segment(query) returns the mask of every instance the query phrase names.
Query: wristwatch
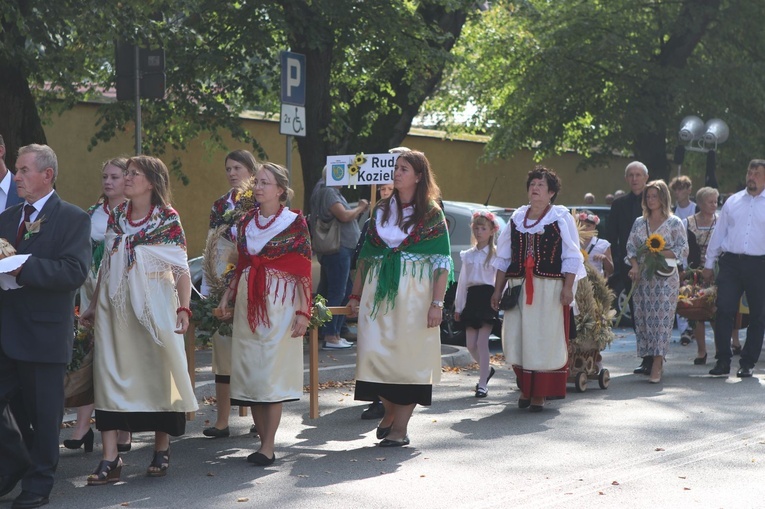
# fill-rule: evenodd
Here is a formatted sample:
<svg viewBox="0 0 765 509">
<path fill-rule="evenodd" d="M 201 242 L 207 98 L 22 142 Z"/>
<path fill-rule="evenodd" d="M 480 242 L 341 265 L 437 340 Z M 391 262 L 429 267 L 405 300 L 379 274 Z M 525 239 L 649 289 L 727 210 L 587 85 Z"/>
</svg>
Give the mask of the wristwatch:
<svg viewBox="0 0 765 509">
<path fill-rule="evenodd" d="M 431 306 L 434 307 L 441 309 L 445 308 L 444 307 L 444 301 L 442 300 L 434 300 L 431 302 Z"/>
</svg>

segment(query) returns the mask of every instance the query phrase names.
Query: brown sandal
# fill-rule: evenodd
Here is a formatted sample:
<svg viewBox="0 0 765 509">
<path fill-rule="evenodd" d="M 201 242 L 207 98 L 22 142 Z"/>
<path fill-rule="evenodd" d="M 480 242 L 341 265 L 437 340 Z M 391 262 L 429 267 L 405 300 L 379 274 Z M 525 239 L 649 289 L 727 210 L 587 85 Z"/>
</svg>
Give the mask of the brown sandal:
<svg viewBox="0 0 765 509">
<path fill-rule="evenodd" d="M 150 477 L 162 477 L 166 475 L 170 462 L 169 448 L 164 451 L 155 451 L 153 459 L 147 470 L 146 475 Z"/>
</svg>

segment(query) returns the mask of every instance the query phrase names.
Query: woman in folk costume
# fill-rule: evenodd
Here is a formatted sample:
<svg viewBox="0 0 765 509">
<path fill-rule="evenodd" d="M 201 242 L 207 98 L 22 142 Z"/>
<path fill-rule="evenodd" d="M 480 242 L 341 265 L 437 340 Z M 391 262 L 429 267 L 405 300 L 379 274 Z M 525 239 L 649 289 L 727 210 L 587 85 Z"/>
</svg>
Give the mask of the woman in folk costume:
<svg viewBox="0 0 765 509">
<path fill-rule="evenodd" d="M 440 380 L 440 329 L 446 285 L 453 277 L 448 231 L 443 212 L 436 202 L 440 194 L 428 161 L 422 152 L 406 151 L 399 155 L 394 168 L 394 194 L 389 198 L 381 200 L 371 215 L 368 231 L 358 261 L 358 268 L 349 302 L 353 315 L 358 314 L 358 349 L 355 400 L 374 401 L 379 397 L 386 412 L 376 429 L 381 448 L 409 445 L 408 424 L 416 404 L 430 406 L 432 398 L 432 385 Z"/>
<path fill-rule="evenodd" d="M 252 406 L 255 423 L 261 438 L 260 448 L 246 459 L 258 466 L 270 466 L 275 460 L 275 435 L 281 419 L 283 402 L 298 400 L 302 396 L 303 380 L 303 339 L 311 314 L 311 251 L 308 227 L 302 214 L 290 211 L 283 205 L 294 193 L 289 187 L 288 171 L 284 167 L 267 162 L 259 170 L 251 183 L 258 205 L 248 211 L 237 223 L 238 262 L 234 277 L 222 298 L 219 308 L 222 317 L 231 317 L 229 304 L 234 294 L 236 298 L 233 314 L 231 405 Z"/>
<path fill-rule="evenodd" d="M 566 207 L 553 205 L 562 184 L 554 171 L 538 166 L 529 173 L 526 182 L 529 204 L 521 207 L 514 212 L 507 227 L 500 234 L 497 247 L 497 255 L 492 263 L 497 270 L 492 306 L 498 310 L 502 292 L 507 282 L 511 286 L 522 285 L 518 305 L 504 313 L 502 339 L 506 360 L 514 369 L 522 395 L 517 406 L 536 412 L 542 411 L 546 397 L 565 397 L 566 392 L 568 355 L 566 335 L 575 333 L 570 307 L 574 301 L 575 281 L 586 276 L 577 228 L 573 218 Z"/>
<path fill-rule="evenodd" d="M 226 155 L 225 162 L 225 170 L 230 190 L 214 202 L 210 214 L 209 229 L 205 251 L 205 264 L 200 294 L 208 298 L 212 292 L 209 283 L 211 279 L 219 280 L 225 271 L 228 264 L 236 261 L 236 247 L 232 227 L 236 217 L 232 212 L 238 199 L 237 189 L 255 175 L 260 165 L 252 154 L 246 150 L 235 150 Z M 229 419 L 231 408 L 230 399 L 231 351 L 231 337 L 216 332 L 212 338 L 212 367 L 215 378 L 215 386 L 217 417 L 214 425 L 203 429 L 204 436 L 217 438 L 230 436 Z M 212 277 L 207 277 L 208 271 L 212 273 Z M 250 431 L 255 432 L 255 424 Z"/>
<path fill-rule="evenodd" d="M 154 431 L 155 435 L 153 458 L 146 472 L 151 477 L 165 476 L 170 463 L 170 435 L 179 436 L 185 433 L 186 412 L 194 411 L 199 407 L 188 374 L 183 335 L 187 330 L 191 314 L 189 304 L 191 285 L 187 261 L 185 236 L 177 212 L 170 206 L 169 173 L 163 162 L 153 157 L 138 156 L 128 159 L 125 193 L 129 201 L 112 210 L 105 239 L 105 252 L 93 301 L 81 319 L 87 324 L 95 317 L 94 380 L 97 429 L 102 432 L 103 459 L 88 480 L 90 486 L 118 482 L 122 465 L 117 446 L 117 430 L 136 432 Z"/>
<path fill-rule="evenodd" d="M 80 300 L 80 309 L 84 311 L 89 307 L 97 282 L 99 267 L 103 257 L 105 234 L 111 211 L 125 201 L 124 191 L 127 162 L 127 158 L 113 158 L 104 163 L 101 171 L 102 181 L 102 195 L 95 204 L 86 210 L 91 219 L 91 230 L 92 262 L 88 277 L 79 292 Z M 73 437 L 79 437 L 62 441 L 65 448 L 72 449 L 78 449 L 83 446 L 86 452 L 92 451 L 95 436 L 90 426 L 90 419 L 94 409 L 92 391 L 88 391 L 84 397 L 92 403 L 77 407 L 77 419 L 76 426 L 71 433 Z M 129 433 L 122 433 L 123 437 L 117 447 L 122 451 L 130 450 L 130 438 Z"/>
</svg>

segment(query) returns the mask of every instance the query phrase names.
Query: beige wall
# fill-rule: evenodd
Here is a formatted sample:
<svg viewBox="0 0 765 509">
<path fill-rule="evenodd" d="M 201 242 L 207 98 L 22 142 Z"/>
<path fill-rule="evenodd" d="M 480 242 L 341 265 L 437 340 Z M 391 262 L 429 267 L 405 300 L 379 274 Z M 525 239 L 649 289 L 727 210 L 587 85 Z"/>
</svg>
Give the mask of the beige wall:
<svg viewBox="0 0 765 509">
<path fill-rule="evenodd" d="M 403 145 L 425 152 L 433 167 L 445 199 L 467 201 L 484 202 L 496 177 L 497 181 L 490 202 L 494 205 L 516 207 L 526 202 L 525 181 L 527 172 L 535 165 L 530 151 L 521 151 L 512 158 L 488 163 L 480 161 L 484 145 L 482 141 L 445 140 L 438 137 L 438 133 L 415 130 L 405 140 Z M 82 104 L 74 109 L 52 119 L 45 128 L 48 142 L 58 155 L 60 171 L 57 190 L 64 199 L 84 208 L 92 204 L 100 193 L 100 169 L 103 161 L 116 156 L 133 154 L 133 130 L 121 133 L 108 143 L 100 143 L 89 153 L 87 146 L 96 129 L 96 104 Z M 212 202 L 227 191 L 223 160 L 227 151 L 211 150 L 206 147 L 206 137 L 191 143 L 188 150 L 180 156 L 183 167 L 191 182 L 187 187 L 172 179 L 173 204 L 180 214 L 187 235 L 190 257 L 201 254 L 206 234 L 209 212 Z M 565 154 L 541 161 L 559 173 L 563 181 L 563 189 L 558 200 L 560 204 L 580 204 L 586 191 L 594 193 L 599 204 L 607 194 L 625 186 L 622 174 L 628 160 L 615 157 L 608 166 L 576 172 L 579 156 Z M 285 137 L 279 134 L 277 122 L 245 117 L 243 122 L 259 141 L 272 161 L 283 164 L 285 160 Z M 297 150 L 293 150 L 293 187 L 296 193 L 293 203 L 297 206 L 303 203 L 302 168 Z M 225 142 L 231 149 L 243 147 L 229 137 L 224 137 Z M 168 161 L 179 154 L 170 152 L 163 158 Z"/>
</svg>

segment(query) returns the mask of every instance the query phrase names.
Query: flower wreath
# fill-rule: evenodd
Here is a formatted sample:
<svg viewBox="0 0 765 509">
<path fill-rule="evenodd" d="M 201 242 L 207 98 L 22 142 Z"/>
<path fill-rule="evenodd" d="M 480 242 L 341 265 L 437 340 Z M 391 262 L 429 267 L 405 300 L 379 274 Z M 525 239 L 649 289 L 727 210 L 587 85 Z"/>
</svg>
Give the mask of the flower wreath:
<svg viewBox="0 0 765 509">
<path fill-rule="evenodd" d="M 600 219 L 596 214 L 581 212 L 577 214 L 579 221 L 585 221 L 594 224 L 595 226 L 599 225 Z"/>
<path fill-rule="evenodd" d="M 494 227 L 494 231 L 498 231 L 500 227 L 496 217 L 492 212 L 483 210 L 473 212 L 471 223 L 476 219 L 480 217 L 484 218 L 491 222 Z"/>
</svg>

